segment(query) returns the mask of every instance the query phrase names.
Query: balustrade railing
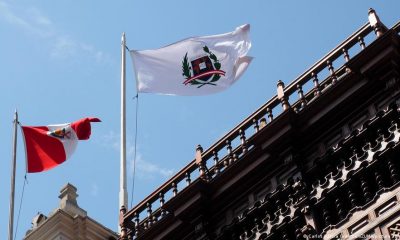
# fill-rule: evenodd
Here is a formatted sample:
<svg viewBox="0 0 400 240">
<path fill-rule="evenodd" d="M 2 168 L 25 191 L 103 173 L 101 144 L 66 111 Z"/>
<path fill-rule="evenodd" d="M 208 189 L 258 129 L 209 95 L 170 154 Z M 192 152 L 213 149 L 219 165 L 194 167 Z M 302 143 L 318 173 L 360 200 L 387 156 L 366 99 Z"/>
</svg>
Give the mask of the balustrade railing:
<svg viewBox="0 0 400 240">
<path fill-rule="evenodd" d="M 281 80 L 278 82 L 277 91 L 278 94 L 272 98 L 204 152 L 200 145 L 196 150 L 196 158 L 132 209 L 124 215 L 124 221 L 126 225 L 134 226 L 134 235 L 137 236 L 141 232 L 149 228 L 158 221 L 169 214 L 163 207 L 165 202 L 175 197 L 183 189 L 199 178 L 209 181 L 215 178 L 254 147 L 252 140 L 253 135 L 272 122 L 274 118 L 290 108 L 299 113 L 303 109 L 311 102 L 318 98 L 332 86 L 341 81 L 343 77 L 351 71 L 346 64 L 351 58 L 349 54 L 350 48 L 355 55 L 364 49 L 367 44 L 364 40 L 367 36 L 373 35 L 374 30 L 377 37 L 383 33 L 378 34 L 378 30 L 387 30 L 378 18 L 374 26 L 371 20 L 335 48 L 292 82 L 286 88 Z M 339 68 L 335 69 L 334 64 L 341 61 L 345 62 Z M 398 33 L 400 30 L 400 24 L 396 24 L 394 28 Z M 370 12 L 370 17 L 375 14 L 375 12 Z M 320 81 L 321 75 L 324 80 Z"/>
</svg>

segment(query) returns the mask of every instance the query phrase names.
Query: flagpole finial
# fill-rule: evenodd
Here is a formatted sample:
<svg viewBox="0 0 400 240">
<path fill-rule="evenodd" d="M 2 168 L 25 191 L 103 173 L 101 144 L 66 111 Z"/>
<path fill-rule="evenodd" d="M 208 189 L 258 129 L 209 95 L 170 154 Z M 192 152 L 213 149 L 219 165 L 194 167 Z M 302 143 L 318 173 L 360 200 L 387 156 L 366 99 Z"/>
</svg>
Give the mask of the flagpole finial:
<svg viewBox="0 0 400 240">
<path fill-rule="evenodd" d="M 18 124 L 18 113 L 17 109 L 15 109 L 14 116 L 14 122 L 15 120 Z"/>
<path fill-rule="evenodd" d="M 121 43 L 125 45 L 125 32 L 123 32 L 122 35 L 121 39 Z"/>
</svg>

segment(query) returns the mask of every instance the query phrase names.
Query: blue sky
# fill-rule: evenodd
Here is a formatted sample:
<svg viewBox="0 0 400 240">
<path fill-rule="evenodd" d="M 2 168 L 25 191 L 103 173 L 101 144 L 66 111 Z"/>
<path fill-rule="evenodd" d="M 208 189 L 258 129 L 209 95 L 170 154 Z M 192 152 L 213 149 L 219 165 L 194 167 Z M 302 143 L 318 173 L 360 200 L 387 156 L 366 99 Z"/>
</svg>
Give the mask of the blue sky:
<svg viewBox="0 0 400 240">
<path fill-rule="evenodd" d="M 39 211 L 46 215 L 59 206 L 58 196 L 60 188 L 69 182 L 78 187 L 78 203 L 93 219 L 116 231 L 118 220 L 119 164 L 120 45 L 121 33 L 126 31 L 127 45 L 130 49 L 155 49 L 190 36 L 208 35 L 228 32 L 245 23 L 251 24 L 252 49 L 249 54 L 255 58 L 247 71 L 238 82 L 226 91 L 213 95 L 198 97 L 178 97 L 147 94 L 140 95 L 137 153 L 136 179 L 133 203 L 140 201 L 181 168 L 193 159 L 196 145 L 200 144 L 206 149 L 265 102 L 276 94 L 276 83 L 280 78 L 287 84 L 368 21 L 367 11 L 372 6 L 386 25 L 390 27 L 400 20 L 400 2 L 395 0 L 387 1 L 370 1 L 366 0 L 350 1 L 267 1 L 263 0 L 243 1 L 230 0 L 210 1 L 160 1 L 87 1 L 73 2 L 64 0 L 54 1 L 0 0 L 0 66 L 0 88 L 2 92 L 0 106 L 0 151 L 1 155 L 0 184 L 3 193 L 0 199 L 0 232 L 4 240 L 7 234 L 10 179 L 12 124 L 14 109 L 18 109 L 21 125 L 43 125 L 69 122 L 88 116 L 99 117 L 104 122 L 93 124 L 91 140 L 80 142 L 74 155 L 62 165 L 50 171 L 36 174 L 29 174 L 16 239 L 21 239 L 30 227 L 31 220 Z M 135 82 L 131 61 L 127 57 L 127 124 L 128 188 L 131 189 L 135 128 Z M 16 214 L 19 206 L 25 168 L 25 159 L 23 143 L 19 131 L 18 138 L 16 189 Z"/>
</svg>

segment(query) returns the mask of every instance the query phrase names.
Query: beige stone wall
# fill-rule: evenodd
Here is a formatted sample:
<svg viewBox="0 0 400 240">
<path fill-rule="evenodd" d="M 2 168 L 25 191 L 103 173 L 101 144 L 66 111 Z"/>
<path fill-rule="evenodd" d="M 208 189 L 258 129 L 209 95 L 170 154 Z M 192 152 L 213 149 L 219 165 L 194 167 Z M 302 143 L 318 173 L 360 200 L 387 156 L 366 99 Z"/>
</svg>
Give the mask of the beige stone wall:
<svg viewBox="0 0 400 240">
<path fill-rule="evenodd" d="M 118 237 L 116 233 L 87 216 L 86 211 L 80 208 L 77 203 L 76 199 L 78 196 L 76 193 L 77 189 L 70 184 L 68 184 L 60 190 L 60 207 L 55 210 L 47 219 L 42 213 L 35 217 L 32 223 L 33 228 L 29 230 L 23 240 L 108 240 L 117 239 Z"/>
</svg>

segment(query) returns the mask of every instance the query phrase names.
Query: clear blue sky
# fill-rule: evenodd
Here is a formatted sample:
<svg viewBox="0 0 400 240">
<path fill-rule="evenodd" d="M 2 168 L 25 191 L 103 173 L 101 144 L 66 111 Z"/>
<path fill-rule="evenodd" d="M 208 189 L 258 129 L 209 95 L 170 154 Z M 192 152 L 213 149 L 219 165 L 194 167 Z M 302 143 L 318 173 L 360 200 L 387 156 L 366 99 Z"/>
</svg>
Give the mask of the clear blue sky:
<svg viewBox="0 0 400 240">
<path fill-rule="evenodd" d="M 130 49 L 151 49 L 160 47 L 190 36 L 217 34 L 231 31 L 245 23 L 251 24 L 252 49 L 249 54 L 255 58 L 247 71 L 237 83 L 224 92 L 213 95 L 198 97 L 178 97 L 144 94 L 140 95 L 136 186 L 133 202 L 139 202 L 167 179 L 193 159 L 196 145 L 200 144 L 206 149 L 217 140 L 276 93 L 276 83 L 280 79 L 287 83 L 291 81 L 365 23 L 369 7 L 374 7 L 382 20 L 389 28 L 400 19 L 400 2 L 396 0 L 388 1 L 370 1 L 366 0 L 350 1 L 268 1 L 262 0 L 242 1 L 224 0 L 187 1 L 182 0 L 170 1 L 79 1 L 73 2 L 64 0 L 54 1 L 0 0 L 0 87 L 1 91 L 0 112 L 0 152 L 1 156 L 0 179 L 1 196 L 0 201 L 0 239 L 7 239 L 11 160 L 12 123 L 14 110 L 18 109 L 21 125 L 43 125 L 70 122 L 86 116 L 100 117 L 103 123 L 93 124 L 91 140 L 80 142 L 74 155 L 61 166 L 44 173 L 29 174 L 19 224 L 17 239 L 21 239 L 30 227 L 31 219 L 39 212 L 47 215 L 57 207 L 59 190 L 68 182 L 76 186 L 79 194 L 78 203 L 95 220 L 116 231 L 118 222 L 119 164 L 120 56 L 121 32 L 126 32 L 127 44 Z M 127 57 L 127 114 L 128 162 L 132 161 L 134 144 L 135 94 L 135 82 L 131 61 Z M 24 146 L 19 131 L 16 185 L 16 216 L 18 210 L 25 168 Z M 132 164 L 128 163 L 130 188 L 132 180 Z"/>
</svg>

